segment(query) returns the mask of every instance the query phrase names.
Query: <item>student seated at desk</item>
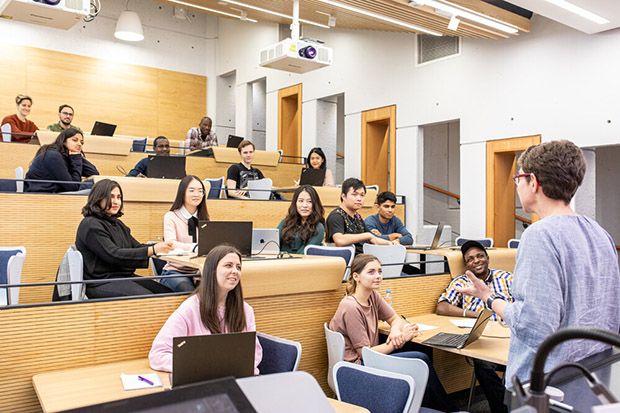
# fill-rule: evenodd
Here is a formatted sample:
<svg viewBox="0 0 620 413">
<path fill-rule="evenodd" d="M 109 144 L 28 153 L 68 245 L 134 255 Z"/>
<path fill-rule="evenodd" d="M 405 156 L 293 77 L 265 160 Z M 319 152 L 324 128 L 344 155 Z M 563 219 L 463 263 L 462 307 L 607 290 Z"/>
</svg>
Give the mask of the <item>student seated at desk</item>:
<svg viewBox="0 0 620 413">
<path fill-rule="evenodd" d="M 411 339 L 418 335 L 418 326 L 414 323 L 409 324 L 399 317 L 394 310 L 381 296 L 377 291 L 381 287 L 382 277 L 381 265 L 377 258 L 368 254 L 362 254 L 355 257 L 351 265 L 351 270 L 346 288 L 347 295 L 342 299 L 334 316 L 330 322 L 329 327 L 332 331 L 340 332 L 344 336 L 345 342 L 345 349 L 344 360 L 352 363 L 363 364 L 362 355 L 362 347 L 368 347 L 378 352 L 405 358 L 417 358 L 422 360 L 429 366 L 429 377 L 422 406 L 439 409 L 443 411 L 453 411 L 457 410 L 446 393 L 432 365 L 430 358 L 424 353 L 417 351 L 405 351 L 401 350 Z M 378 320 L 387 321 L 392 328 L 385 344 L 379 344 Z"/>
<path fill-rule="evenodd" d="M 85 158 L 82 149 L 84 139 L 82 133 L 73 128 L 69 128 L 60 133 L 54 143 L 42 146 L 37 152 L 25 177 L 29 180 L 45 180 L 66 181 L 62 183 L 42 182 L 25 182 L 25 188 L 26 192 L 51 192 L 55 193 L 80 190 L 90 188 L 91 183 L 80 183 L 83 177 L 99 175 L 97 168 Z"/>
<path fill-rule="evenodd" d="M 485 248 L 478 241 L 470 240 L 461 245 L 461 250 L 466 269 L 470 271 L 496 294 L 508 302 L 513 302 L 511 291 L 513 275 L 509 272 L 489 268 L 489 258 Z M 457 317 L 467 317 L 476 318 L 486 306 L 482 300 L 473 296 L 464 295 L 457 291 L 456 287 L 465 287 L 469 284 L 467 275 L 463 274 L 451 281 L 439 298 L 436 310 L 436 314 Z M 503 370 L 503 366 L 480 360 L 474 359 L 474 368 L 476 377 L 482 388 L 489 403 L 490 408 L 493 413 L 508 412 L 503 400 L 503 390 L 504 386 L 496 371 Z M 493 314 L 492 319 L 498 321 L 497 314 Z"/>
<path fill-rule="evenodd" d="M 206 258 L 203 268 L 201 282 L 196 292 L 186 299 L 168 319 L 154 340 L 149 355 L 149 361 L 152 369 L 162 371 L 172 372 L 172 337 L 256 331 L 255 319 L 252 307 L 244 301 L 241 285 L 241 256 L 238 250 L 230 246 L 221 245 L 212 249 Z M 258 366 L 262 358 L 262 349 L 257 338 L 255 350 L 255 374 L 259 373 Z"/>
<path fill-rule="evenodd" d="M 76 236 L 76 247 L 81 252 L 83 259 L 83 271 L 85 280 L 101 280 L 101 283 L 92 283 L 86 284 L 86 295 L 90 298 L 99 298 L 142 295 L 173 292 L 169 288 L 149 279 L 143 281 L 135 272 L 136 268 L 147 268 L 149 263 L 149 257 L 156 254 L 171 251 L 173 242 L 164 242 L 148 245 L 140 243 L 131 236 L 129 228 L 119 219 L 123 214 L 122 192 L 119 184 L 115 181 L 104 179 L 94 185 L 88 197 L 87 203 L 82 209 L 83 219 L 79 225 Z M 116 278 L 134 278 L 135 280 L 108 282 L 106 280 Z"/>
<path fill-rule="evenodd" d="M 30 114 L 32 105 L 32 99 L 29 95 L 19 94 L 15 99 L 17 106 L 17 113 L 10 115 L 4 117 L 0 125 L 9 124 L 11 127 L 11 131 L 18 134 L 11 135 L 11 142 L 17 142 L 28 143 L 32 138 L 32 134 L 39 129 L 34 122 L 33 122 L 25 118 Z"/>
<path fill-rule="evenodd" d="M 198 221 L 209 221 L 209 215 L 207 209 L 204 183 L 195 175 L 187 175 L 180 182 L 175 200 L 169 212 L 164 215 L 164 241 L 172 242 L 173 247 L 182 249 L 186 251 L 194 251 L 197 244 Z M 200 276 L 197 269 L 168 262 L 163 269 L 162 275 L 183 274 L 190 274 L 190 277 L 166 278 L 160 279 L 160 283 L 177 292 L 193 291 L 195 287 L 191 276 Z"/>
<path fill-rule="evenodd" d="M 255 151 L 255 145 L 251 142 L 247 140 L 243 140 L 238 147 L 241 159 L 240 163 L 231 165 L 228 170 L 227 177 L 228 196 L 233 198 L 242 199 L 249 199 L 247 191 L 234 189 L 242 189 L 247 187 L 248 181 L 253 180 L 263 179 L 264 177 L 263 173 L 257 168 L 252 167 L 251 163 L 254 157 Z"/>
<path fill-rule="evenodd" d="M 186 147 L 190 149 L 190 150 L 206 148 L 210 146 L 218 146 L 218 141 L 216 133 L 212 129 L 212 119 L 206 116 L 202 118 L 198 127 L 193 127 L 189 129 L 186 135 Z"/>
<path fill-rule="evenodd" d="M 332 171 L 326 167 L 326 159 L 325 155 L 323 151 L 320 147 L 316 147 L 311 149 L 306 160 L 306 167 L 316 169 L 325 169 L 325 177 L 322 186 L 334 187 L 334 180 Z"/>
<path fill-rule="evenodd" d="M 170 156 L 170 147 L 169 140 L 164 136 L 158 136 L 153 142 L 153 148 L 156 156 Z M 143 178 L 147 177 L 148 161 L 148 156 L 139 161 L 134 167 L 126 176 L 129 177 L 138 177 Z"/>
<path fill-rule="evenodd" d="M 69 104 L 64 104 L 59 107 L 58 115 L 59 119 L 59 122 L 52 124 L 48 125 L 46 129 L 50 131 L 57 132 L 61 132 L 66 129 L 71 128 L 75 129 L 82 133 L 82 129 L 72 123 L 74 118 L 74 110 Z"/>
<path fill-rule="evenodd" d="M 281 221 L 277 228 L 280 234 L 280 251 L 298 254 L 303 254 L 304 250 L 307 245 L 321 245 L 324 239 L 325 231 L 324 209 L 316 191 L 311 185 L 304 185 L 296 189 L 286 217 Z"/>
</svg>

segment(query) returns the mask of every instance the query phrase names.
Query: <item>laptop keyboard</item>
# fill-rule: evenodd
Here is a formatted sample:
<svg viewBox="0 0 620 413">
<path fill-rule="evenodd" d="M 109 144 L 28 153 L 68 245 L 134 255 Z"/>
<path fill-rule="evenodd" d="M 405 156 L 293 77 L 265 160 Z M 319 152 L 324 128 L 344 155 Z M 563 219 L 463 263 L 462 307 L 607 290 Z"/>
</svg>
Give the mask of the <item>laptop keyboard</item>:
<svg viewBox="0 0 620 413">
<path fill-rule="evenodd" d="M 423 343 L 428 344 L 440 346 L 450 347 L 457 348 L 465 343 L 469 335 L 462 335 L 446 333 L 438 333 L 438 334 L 424 341 Z"/>
</svg>

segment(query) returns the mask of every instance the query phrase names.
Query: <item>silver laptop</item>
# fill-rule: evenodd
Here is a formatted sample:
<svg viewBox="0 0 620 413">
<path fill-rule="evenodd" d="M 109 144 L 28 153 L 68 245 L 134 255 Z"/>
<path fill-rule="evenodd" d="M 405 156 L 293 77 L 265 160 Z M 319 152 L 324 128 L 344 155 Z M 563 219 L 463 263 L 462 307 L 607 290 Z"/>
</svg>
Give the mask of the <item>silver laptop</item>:
<svg viewBox="0 0 620 413">
<path fill-rule="evenodd" d="M 261 254 L 276 255 L 280 253 L 279 238 L 279 229 L 252 229 L 252 255 Z"/>
<path fill-rule="evenodd" d="M 423 344 L 460 349 L 465 347 L 475 341 L 481 336 L 493 313 L 493 312 L 485 308 L 479 315 L 474 325 L 469 333 L 467 334 L 439 333 L 432 337 L 422 342 Z"/>
<path fill-rule="evenodd" d="M 408 249 L 412 249 L 429 250 L 435 249 L 438 247 L 440 238 L 443 231 L 444 225 L 444 223 L 439 222 L 432 242 L 430 246 L 428 245 L 415 245 L 407 246 Z"/>
</svg>

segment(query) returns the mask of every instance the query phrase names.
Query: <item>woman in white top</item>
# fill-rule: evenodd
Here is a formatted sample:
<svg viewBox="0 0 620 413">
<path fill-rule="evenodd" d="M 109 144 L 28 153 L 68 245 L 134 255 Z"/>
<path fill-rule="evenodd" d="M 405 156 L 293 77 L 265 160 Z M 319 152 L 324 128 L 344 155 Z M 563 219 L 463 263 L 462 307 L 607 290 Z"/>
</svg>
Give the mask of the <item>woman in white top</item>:
<svg viewBox="0 0 620 413">
<path fill-rule="evenodd" d="M 210 220 L 206 205 L 206 196 L 204 184 L 199 178 L 193 175 L 187 175 L 180 182 L 175 200 L 170 211 L 164 215 L 164 241 L 172 241 L 174 249 L 182 249 L 186 251 L 194 251 L 198 240 L 198 221 Z M 195 287 L 191 277 L 177 277 L 175 278 L 161 278 L 160 283 L 177 292 L 192 292 Z M 167 263 L 161 275 L 184 274 L 195 275 L 199 273 L 197 269 L 176 264 Z"/>
<path fill-rule="evenodd" d="M 307 168 L 320 169 L 325 169 L 325 176 L 324 181 L 322 186 L 327 186 L 334 187 L 334 180 L 332 172 L 330 169 L 326 168 L 326 159 L 325 155 L 323 151 L 320 147 L 316 147 L 311 149 L 308 155 L 307 160 Z"/>
</svg>

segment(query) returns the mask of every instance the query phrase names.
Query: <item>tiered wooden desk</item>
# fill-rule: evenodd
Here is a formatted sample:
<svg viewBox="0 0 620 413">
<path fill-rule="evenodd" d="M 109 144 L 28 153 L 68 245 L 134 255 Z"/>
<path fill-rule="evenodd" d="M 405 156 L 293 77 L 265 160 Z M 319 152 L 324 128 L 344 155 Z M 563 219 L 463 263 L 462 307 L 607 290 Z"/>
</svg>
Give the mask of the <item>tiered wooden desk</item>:
<svg viewBox="0 0 620 413">
<path fill-rule="evenodd" d="M 464 263 L 463 256 L 460 250 L 449 247 L 444 247 L 431 250 L 424 250 L 407 247 L 407 254 L 420 254 L 420 261 L 429 260 L 433 260 L 437 259 L 428 256 L 446 257 L 447 265 L 452 278 L 456 278 L 465 273 L 466 269 Z M 509 248 L 491 248 L 486 250 L 489 257 L 489 268 L 497 269 L 505 271 L 513 272 L 514 270 L 517 249 Z"/>
<path fill-rule="evenodd" d="M 33 376 L 32 382 L 43 411 L 47 413 L 61 411 L 159 392 L 170 387 L 169 374 L 152 370 L 149 366 L 148 359 L 138 359 L 129 361 L 113 363 L 82 368 L 65 370 L 51 373 L 44 373 Z M 163 387 L 126 391 L 123 388 L 120 377 L 121 373 L 130 374 L 140 374 L 157 373 L 163 384 Z M 368 413 L 367 409 L 332 399 L 328 399 L 336 413 Z"/>
</svg>

